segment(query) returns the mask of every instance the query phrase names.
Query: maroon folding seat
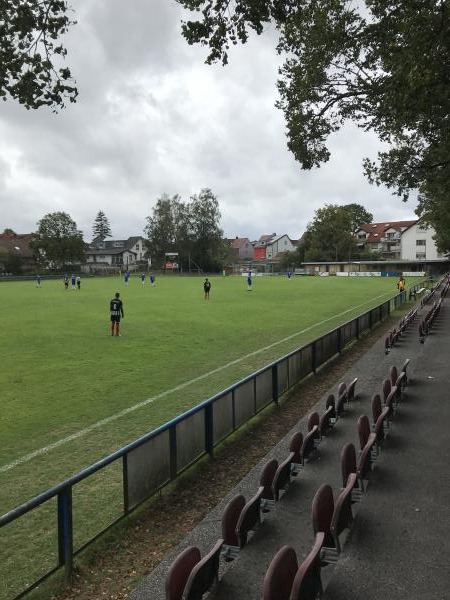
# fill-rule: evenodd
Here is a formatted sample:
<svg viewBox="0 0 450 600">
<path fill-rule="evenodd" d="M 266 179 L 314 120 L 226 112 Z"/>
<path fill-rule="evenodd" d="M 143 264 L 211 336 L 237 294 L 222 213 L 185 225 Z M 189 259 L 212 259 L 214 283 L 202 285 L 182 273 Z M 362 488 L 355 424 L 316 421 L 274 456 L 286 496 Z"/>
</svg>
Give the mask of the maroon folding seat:
<svg viewBox="0 0 450 600">
<path fill-rule="evenodd" d="M 265 464 L 261 473 L 260 480 L 260 484 L 263 488 L 261 499 L 261 504 L 262 512 L 269 512 L 275 505 L 275 499 L 272 486 L 274 477 L 278 467 L 278 461 L 275 459 L 271 459 Z"/>
<path fill-rule="evenodd" d="M 263 600 L 289 600 L 294 579 L 298 569 L 298 564 L 295 550 L 291 547 L 286 545 L 281 548 L 276 554 L 270 563 L 265 575 L 263 583 Z"/>
<path fill-rule="evenodd" d="M 289 451 L 293 453 L 291 464 L 291 475 L 296 476 L 299 472 L 301 468 L 301 450 L 303 442 L 303 434 L 300 432 L 296 432 L 292 437 L 290 441 Z"/>
<path fill-rule="evenodd" d="M 321 576 L 321 553 L 324 536 L 323 532 L 319 532 L 316 536 L 312 550 L 307 557 L 301 564 L 294 579 L 289 600 L 315 600 L 322 595 L 323 591 Z"/>
<path fill-rule="evenodd" d="M 201 559 L 201 555 L 200 551 L 197 547 L 191 546 L 181 552 L 171 565 L 168 571 L 165 582 L 165 594 L 166 600 L 181 600 L 188 579 L 195 565 L 199 563 Z"/>
<path fill-rule="evenodd" d="M 211 551 L 200 560 L 193 568 L 189 576 L 182 596 L 182 600 L 198 600 L 211 589 L 212 585 L 218 582 L 218 575 L 221 550 L 223 544 L 223 540 L 219 539 Z"/>
</svg>

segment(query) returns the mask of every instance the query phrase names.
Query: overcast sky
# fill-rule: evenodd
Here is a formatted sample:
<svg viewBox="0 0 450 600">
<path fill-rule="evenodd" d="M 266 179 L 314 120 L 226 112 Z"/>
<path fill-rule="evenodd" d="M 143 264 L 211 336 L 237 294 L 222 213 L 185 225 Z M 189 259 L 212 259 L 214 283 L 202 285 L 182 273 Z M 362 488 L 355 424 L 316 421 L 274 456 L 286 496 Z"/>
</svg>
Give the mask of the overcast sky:
<svg viewBox="0 0 450 600">
<path fill-rule="evenodd" d="M 204 65 L 206 50 L 187 45 L 180 33 L 181 8 L 172 0 L 134 0 L 130 3 L 116 0 L 78 0 L 73 3 L 78 23 L 64 40 L 69 52 L 67 60 L 79 87 L 78 102 L 56 115 L 47 109 L 28 111 L 11 100 L 0 105 L 0 232 L 8 226 L 18 233 L 32 232 L 43 215 L 60 210 L 70 214 L 89 242 L 96 213 L 101 209 L 109 219 L 114 239 L 141 234 L 157 199 L 165 192 L 171 195 L 179 193 L 184 201 L 207 186 L 218 196 L 225 236 L 257 238 L 263 233 L 286 233 L 298 239 L 318 208 L 328 203 L 345 204 L 357 202 L 373 213 L 375 221 L 414 219 L 415 203 L 404 204 L 387 190 L 369 185 L 362 174 L 362 157 L 375 157 L 380 147 L 376 137 L 349 126 L 331 139 L 332 160 L 318 170 L 303 172 L 287 150 L 283 114 L 275 108 L 278 59 L 274 29 L 232 52 L 228 67 Z"/>
</svg>

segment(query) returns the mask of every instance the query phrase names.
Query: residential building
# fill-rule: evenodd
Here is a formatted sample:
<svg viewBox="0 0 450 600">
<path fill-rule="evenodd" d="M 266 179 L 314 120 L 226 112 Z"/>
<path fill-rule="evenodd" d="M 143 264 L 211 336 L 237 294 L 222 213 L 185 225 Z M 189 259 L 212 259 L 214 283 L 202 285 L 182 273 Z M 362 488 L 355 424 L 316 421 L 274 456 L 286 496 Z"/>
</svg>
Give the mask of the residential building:
<svg viewBox="0 0 450 600">
<path fill-rule="evenodd" d="M 235 239 L 228 240 L 233 251 L 235 255 L 236 259 L 246 261 L 253 260 L 253 247 L 249 239 L 245 237 L 245 238 L 236 237 Z"/>
<path fill-rule="evenodd" d="M 435 234 L 435 230 L 418 221 L 402 231 L 401 238 L 401 258 L 404 260 L 414 260 L 423 261 L 434 260 L 444 258 L 444 255 L 440 254 L 437 250 L 435 242 L 433 238 Z"/>
<path fill-rule="evenodd" d="M 34 237 L 34 234 L 17 234 L 10 229 L 0 235 L 0 272 L 9 272 L 13 270 L 20 272 L 34 272 L 36 268 L 36 263 L 34 253 L 30 245 Z"/>
<path fill-rule="evenodd" d="M 266 260 L 266 256 L 267 244 L 276 237 L 276 232 L 271 234 L 267 234 L 261 235 L 258 241 L 253 242 L 254 254 L 254 260 L 259 261 Z"/>
<path fill-rule="evenodd" d="M 286 233 L 282 235 L 277 237 L 267 242 L 266 247 L 266 259 L 271 260 L 275 259 L 279 254 L 287 252 L 291 252 L 295 250 L 296 246 Z M 294 241 L 297 242 L 297 240 Z"/>
<path fill-rule="evenodd" d="M 417 223 L 417 219 L 416 220 L 402 221 L 366 224 L 361 226 L 356 230 L 355 235 L 357 242 L 358 251 L 370 251 L 378 254 L 381 258 L 390 259 L 400 259 L 402 255 L 401 240 L 403 231 Z"/>
<path fill-rule="evenodd" d="M 94 239 L 86 248 L 86 263 L 83 269 L 89 272 L 99 272 L 114 268 L 133 270 L 137 269 L 142 262 L 147 262 L 145 242 L 144 238 L 139 236 L 134 236 L 124 240 L 109 240 L 99 237 Z"/>
</svg>

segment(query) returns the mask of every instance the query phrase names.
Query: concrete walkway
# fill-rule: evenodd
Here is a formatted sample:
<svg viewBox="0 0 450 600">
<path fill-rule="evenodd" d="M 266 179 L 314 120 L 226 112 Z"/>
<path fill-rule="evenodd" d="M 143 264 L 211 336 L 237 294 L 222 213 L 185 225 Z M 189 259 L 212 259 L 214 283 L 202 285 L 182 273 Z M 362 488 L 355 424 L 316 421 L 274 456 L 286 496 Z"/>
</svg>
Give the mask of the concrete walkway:
<svg viewBox="0 0 450 600">
<path fill-rule="evenodd" d="M 381 393 L 381 385 L 393 364 L 399 369 L 407 357 L 411 360 L 408 370 L 409 384 L 380 457 L 376 464 L 368 490 L 358 508 L 354 524 L 337 565 L 322 570 L 326 600 L 405 600 L 441 600 L 450 598 L 450 570 L 445 550 L 450 547 L 450 435 L 450 301 L 447 297 L 425 345 L 419 344 L 418 319 L 409 329 L 388 356 L 384 352 L 384 338 L 379 340 L 351 369 L 342 380 L 348 384 L 355 376 L 359 378 L 356 388 L 357 397 L 305 467 L 282 497 L 275 510 L 268 514 L 237 559 L 231 563 L 221 561 L 220 584 L 210 593 L 211 600 L 260 600 L 264 575 L 271 560 L 281 545 L 288 544 L 295 548 L 299 562 L 309 553 L 314 539 L 311 521 L 311 502 L 319 485 L 329 483 L 336 494 L 341 488 L 340 452 L 345 442 L 352 441 L 358 449 L 357 420 L 361 413 L 371 417 L 370 399 L 375 392 Z M 129 596 L 129 600 L 164 600 L 164 582 L 168 567 L 181 550 L 190 545 L 197 545 L 204 555 L 221 535 L 221 519 L 224 507 L 235 494 L 242 493 L 248 499 L 255 493 L 262 467 L 269 458 L 283 459 L 287 455 L 290 437 L 297 431 L 306 432 L 305 417 L 191 533 Z M 316 403 L 315 409 L 322 415 L 328 393 L 336 394 L 339 381 Z"/>
</svg>

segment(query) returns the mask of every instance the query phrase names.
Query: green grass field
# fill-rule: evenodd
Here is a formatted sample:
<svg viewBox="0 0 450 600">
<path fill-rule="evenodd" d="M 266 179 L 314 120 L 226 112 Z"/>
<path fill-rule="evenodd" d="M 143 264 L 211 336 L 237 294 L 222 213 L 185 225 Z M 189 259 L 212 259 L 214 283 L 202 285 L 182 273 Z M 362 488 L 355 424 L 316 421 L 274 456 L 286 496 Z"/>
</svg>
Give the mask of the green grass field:
<svg viewBox="0 0 450 600">
<path fill-rule="evenodd" d="M 81 291 L 65 290 L 62 281 L 44 280 L 40 289 L 32 282 L 10 282 L 0 284 L 0 301 L 3 308 L 0 383 L 2 406 L 0 425 L 0 514 L 7 511 L 237 381 L 244 376 L 396 294 L 395 279 L 387 278 L 258 277 L 254 279 L 253 291 L 247 292 L 245 277 L 212 278 L 211 300 L 203 299 L 203 278 L 160 276 L 153 288 L 134 277 L 126 288 L 120 278 L 83 278 Z M 120 479 L 120 465 L 114 465 L 77 486 L 74 495 L 76 547 L 89 537 L 91 521 L 98 528 L 111 517 L 120 514 L 121 498 L 115 485 Z M 54 536 L 54 505 L 38 510 L 15 525 L 8 526 L 8 543 L 20 548 L 23 562 L 47 551 Z M 109 300 L 119 290 L 124 302 L 125 318 L 122 323 L 122 338 L 111 337 L 109 331 Z M 47 539 L 35 539 L 31 549 L 24 543 L 33 528 L 48 530 Z M 82 498 L 90 495 L 98 504 L 87 507 Z M 0 577 L 9 577 L 8 560 Z M 84 528 L 77 526 L 82 513 Z M 24 574 L 25 582 L 33 573 Z"/>
</svg>

